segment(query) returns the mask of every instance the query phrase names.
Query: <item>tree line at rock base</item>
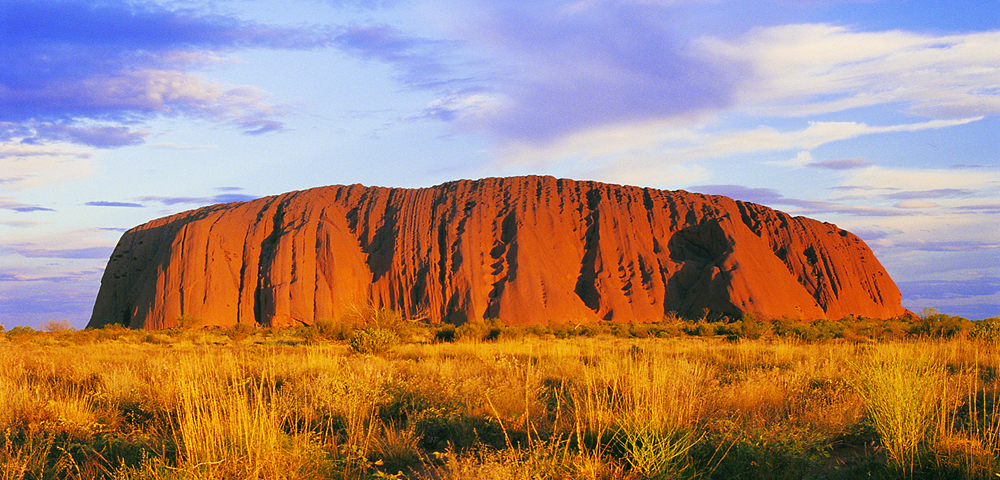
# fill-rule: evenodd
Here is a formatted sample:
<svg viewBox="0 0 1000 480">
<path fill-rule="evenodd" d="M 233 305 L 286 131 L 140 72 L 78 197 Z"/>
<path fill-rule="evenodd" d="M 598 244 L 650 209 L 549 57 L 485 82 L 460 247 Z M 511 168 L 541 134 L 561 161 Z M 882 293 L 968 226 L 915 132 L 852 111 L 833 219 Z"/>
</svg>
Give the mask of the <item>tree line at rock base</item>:
<svg viewBox="0 0 1000 480">
<path fill-rule="evenodd" d="M 265 335 L 278 335 L 296 342 L 345 341 L 357 351 L 364 353 L 376 353 L 400 343 L 417 342 L 491 341 L 522 338 L 526 336 L 562 338 L 608 336 L 627 338 L 719 337 L 732 341 L 764 339 L 793 339 L 810 342 L 838 341 L 863 342 L 925 338 L 944 339 L 967 338 L 1000 342 L 1000 316 L 977 321 L 941 313 L 931 308 L 924 308 L 918 316 L 906 316 L 888 320 L 847 317 L 837 320 L 820 319 L 807 321 L 787 317 L 773 320 L 762 320 L 751 314 L 736 319 L 724 317 L 710 319 L 708 313 L 699 319 L 683 319 L 674 314 L 667 314 L 662 321 L 651 323 L 617 323 L 609 322 L 551 325 L 507 326 L 495 319 L 469 322 L 462 325 L 429 324 L 424 321 L 406 319 L 396 311 L 361 306 L 339 320 L 319 319 L 315 324 L 276 330 L 241 324 L 228 328 L 210 327 L 212 331 L 238 341 L 259 332 Z M 0 332 L 10 340 L 25 340 L 44 332 L 76 337 L 82 342 L 117 336 L 111 333 L 125 328 L 114 324 L 98 329 L 75 330 L 65 321 L 50 321 L 38 331 L 29 327 L 15 327 L 6 331 L 0 325 Z M 186 330 L 200 330 L 204 322 L 196 318 L 181 315 L 177 321 L 181 328 L 149 332 L 149 339 L 174 337 Z"/>
</svg>

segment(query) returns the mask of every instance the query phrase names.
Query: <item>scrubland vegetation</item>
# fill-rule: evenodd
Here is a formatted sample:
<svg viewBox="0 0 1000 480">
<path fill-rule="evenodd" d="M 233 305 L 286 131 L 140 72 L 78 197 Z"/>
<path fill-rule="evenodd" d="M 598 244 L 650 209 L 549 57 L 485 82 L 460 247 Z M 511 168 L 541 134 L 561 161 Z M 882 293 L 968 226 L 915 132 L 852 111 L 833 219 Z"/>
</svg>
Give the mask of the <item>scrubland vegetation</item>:
<svg viewBox="0 0 1000 480">
<path fill-rule="evenodd" d="M 191 328 L 146 332 L 114 327 L 76 332 L 64 323 L 47 324 L 45 333 L 17 327 L 0 334 L 0 478 L 217 479 L 379 478 L 384 479 L 688 479 L 998 478 L 1000 471 L 1000 318 L 974 322 L 926 311 L 920 320 L 761 321 L 751 318 L 728 322 L 669 320 L 653 325 L 571 325 L 549 328 L 508 328 L 489 322 L 445 328 L 404 321 L 390 312 L 369 311 L 352 320 L 277 331 L 245 327 L 217 330 Z"/>
</svg>

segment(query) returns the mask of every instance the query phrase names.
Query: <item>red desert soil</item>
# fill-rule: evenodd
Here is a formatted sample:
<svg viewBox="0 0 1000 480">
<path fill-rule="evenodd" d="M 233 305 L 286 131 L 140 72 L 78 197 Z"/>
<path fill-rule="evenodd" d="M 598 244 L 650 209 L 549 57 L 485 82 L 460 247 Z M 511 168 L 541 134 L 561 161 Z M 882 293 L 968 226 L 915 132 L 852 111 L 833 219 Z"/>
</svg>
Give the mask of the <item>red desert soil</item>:
<svg viewBox="0 0 1000 480">
<path fill-rule="evenodd" d="M 720 196 L 532 176 L 454 181 L 430 188 L 412 189 L 366 187 L 359 185 L 323 187 L 245 202 L 211 206 L 155 220 L 125 232 L 108 263 L 89 326 L 119 323 L 136 328 L 176 327 L 180 315 L 204 320 L 209 325 L 229 326 L 240 323 L 282 326 L 313 323 L 318 318 L 340 318 L 352 306 L 369 304 L 411 315 L 421 312 L 431 321 L 456 323 L 494 317 L 507 324 L 660 321 L 667 311 L 698 318 L 706 311 L 733 316 L 750 311 L 762 317 L 839 318 L 849 314 L 883 319 L 906 314 L 898 289 L 863 240 L 833 225 Z"/>
</svg>

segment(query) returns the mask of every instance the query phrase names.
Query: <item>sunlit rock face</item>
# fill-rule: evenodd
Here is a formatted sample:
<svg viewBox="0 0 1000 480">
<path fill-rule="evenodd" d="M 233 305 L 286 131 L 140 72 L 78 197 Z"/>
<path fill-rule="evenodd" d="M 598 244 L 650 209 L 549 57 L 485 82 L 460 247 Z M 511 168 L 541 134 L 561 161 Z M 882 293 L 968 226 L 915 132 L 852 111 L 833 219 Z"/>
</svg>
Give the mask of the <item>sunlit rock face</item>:
<svg viewBox="0 0 1000 480">
<path fill-rule="evenodd" d="M 155 220 L 124 233 L 108 263 L 89 327 L 115 323 L 149 329 L 175 327 L 181 315 L 212 325 L 258 324 L 279 327 L 312 323 L 319 318 L 339 319 L 352 308 L 369 305 L 451 324 L 496 317 L 506 324 L 554 324 L 592 322 L 655 322 L 671 311 L 689 317 L 754 313 L 760 317 L 839 318 L 849 315 L 883 318 L 905 315 L 898 289 L 866 244 L 854 235 L 830 224 L 719 196 L 532 176 L 457 181 L 422 189 L 379 188 L 356 185 L 315 188 L 247 202 L 211 206 Z"/>
</svg>

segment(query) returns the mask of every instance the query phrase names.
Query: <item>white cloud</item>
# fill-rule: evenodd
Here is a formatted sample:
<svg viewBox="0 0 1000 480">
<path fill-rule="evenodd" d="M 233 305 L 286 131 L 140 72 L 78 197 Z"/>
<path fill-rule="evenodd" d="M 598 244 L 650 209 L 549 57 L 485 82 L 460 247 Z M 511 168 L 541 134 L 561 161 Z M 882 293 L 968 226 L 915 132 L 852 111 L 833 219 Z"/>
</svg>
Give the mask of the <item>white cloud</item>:
<svg viewBox="0 0 1000 480">
<path fill-rule="evenodd" d="M 33 228 L 44 224 L 44 222 L 29 220 L 10 220 L 0 219 L 0 226 L 12 228 Z M 0 197 L 0 209 L 3 209 L 7 207 L 6 203 L 9 202 L 4 197 Z M 21 204 L 16 203 L 11 203 L 11 206 L 16 207 Z"/>
<path fill-rule="evenodd" d="M 809 122 L 807 127 L 797 130 L 783 131 L 766 125 L 747 130 L 733 130 L 708 133 L 705 126 L 686 126 L 687 118 L 596 128 L 571 135 L 545 145 L 523 142 L 508 143 L 501 151 L 501 163 L 508 165 L 546 165 L 571 160 L 581 164 L 604 166 L 603 170 L 656 170 L 664 166 L 700 160 L 763 152 L 800 151 L 794 159 L 778 163 L 791 166 L 807 166 L 812 160 L 811 150 L 831 142 L 882 133 L 907 132 L 944 128 L 970 123 L 981 119 L 977 117 L 951 120 L 933 120 L 916 123 L 882 126 L 874 126 L 859 122 Z"/>
<path fill-rule="evenodd" d="M 86 91 L 95 97 L 94 101 L 116 106 L 127 106 L 140 111 L 161 112 L 167 114 L 186 114 L 211 117 L 219 120 L 235 122 L 248 129 L 260 128 L 270 121 L 269 117 L 279 113 L 279 108 L 267 102 L 267 94 L 261 90 L 250 86 L 235 86 L 206 81 L 195 75 L 174 70 L 142 70 L 117 77 L 94 79 L 82 83 L 79 87 L 81 91 L 66 92 L 73 95 L 79 95 Z"/>
<path fill-rule="evenodd" d="M 605 181 L 629 185 L 652 186 L 672 185 L 677 186 L 694 184 L 708 180 L 711 176 L 711 172 L 702 166 L 694 164 L 681 164 L 671 163 L 661 158 L 649 158 L 645 159 L 631 159 L 630 166 L 622 168 L 617 165 L 608 166 L 594 170 L 584 177 L 589 178 L 599 178 Z"/>
<path fill-rule="evenodd" d="M 798 153 L 795 158 L 789 159 L 790 160 L 779 161 L 763 162 L 766 164 L 784 166 L 792 166 L 803 167 L 813 162 L 813 158 L 811 152 L 803 150 Z"/>
<path fill-rule="evenodd" d="M 901 31 L 856 32 L 844 27 L 822 24 L 800 24 L 755 29 L 734 41 L 702 37 L 694 45 L 704 58 L 723 64 L 748 66 L 749 75 L 737 82 L 735 103 L 718 109 L 619 123 L 606 123 L 567 134 L 545 143 L 507 139 L 500 149 L 501 164 L 543 166 L 573 162 L 596 171 L 659 171 L 666 165 L 764 152 L 799 151 L 795 158 L 777 164 L 791 166 L 814 166 L 866 172 L 863 162 L 813 165 L 812 150 L 832 142 L 872 135 L 942 129 L 979 121 L 987 115 L 1000 114 L 1000 48 L 1000 31 L 938 36 Z M 757 115 L 799 118 L 855 108 L 889 104 L 916 114 L 931 116 L 930 120 L 883 125 L 854 121 L 810 121 L 803 129 L 780 129 L 769 125 L 763 117 L 758 128 L 718 130 L 719 124 L 704 121 L 714 116 L 745 120 Z"/>
<path fill-rule="evenodd" d="M 218 150 L 220 146 L 214 145 L 185 145 L 169 142 L 163 143 L 148 144 L 148 146 L 159 149 L 174 150 Z"/>
<path fill-rule="evenodd" d="M 920 200 L 905 200 L 897 203 L 893 206 L 897 208 L 908 209 L 926 209 L 938 207 L 938 204 L 926 201 Z"/>
<path fill-rule="evenodd" d="M 866 135 L 895 132 L 908 132 L 942 128 L 970 123 L 982 117 L 951 120 L 935 120 L 919 123 L 884 126 L 873 126 L 859 122 L 810 122 L 806 128 L 793 131 L 781 131 L 773 127 L 763 126 L 750 130 L 724 132 L 719 134 L 701 136 L 693 145 L 677 150 L 678 156 L 685 159 L 711 158 L 766 151 L 803 150 L 812 150 L 822 145 L 835 141 L 854 138 Z"/>
<path fill-rule="evenodd" d="M 841 186 L 854 188 L 864 192 L 870 192 L 874 188 L 881 189 L 885 191 L 934 191 L 946 189 L 969 190 L 987 191 L 1000 189 L 1000 171 L 982 171 L 954 169 L 910 169 L 888 168 L 873 165 L 865 168 L 856 169 L 847 171 L 841 182 Z"/>
<path fill-rule="evenodd" d="M 613 159 L 626 155 L 654 155 L 674 145 L 689 145 L 698 142 L 703 136 L 694 129 L 685 127 L 683 122 L 675 121 L 654 121 L 595 128 L 569 135 L 549 143 L 541 144 L 526 142 L 510 141 L 501 147 L 501 157 L 506 164 L 523 165 L 541 165 L 569 159 L 577 159 L 584 162 L 590 162 Z"/>
<path fill-rule="evenodd" d="M 740 87 L 737 103 L 752 113 L 793 117 L 832 112 L 881 104 L 902 103 L 910 112 L 937 118 L 958 118 L 1000 113 L 1000 31 L 937 36 L 900 31 L 872 32 L 855 32 L 845 27 L 822 24 L 800 24 L 755 29 L 733 42 L 713 37 L 701 39 L 697 44 L 709 55 L 739 63 L 748 63 L 753 73 Z"/>
<path fill-rule="evenodd" d="M 92 174 L 93 164 L 90 158 L 91 153 L 89 149 L 69 144 L 34 145 L 10 142 L 0 142 L 0 184 L 6 190 L 17 190 L 48 186 L 70 179 L 86 177 Z"/>
</svg>

